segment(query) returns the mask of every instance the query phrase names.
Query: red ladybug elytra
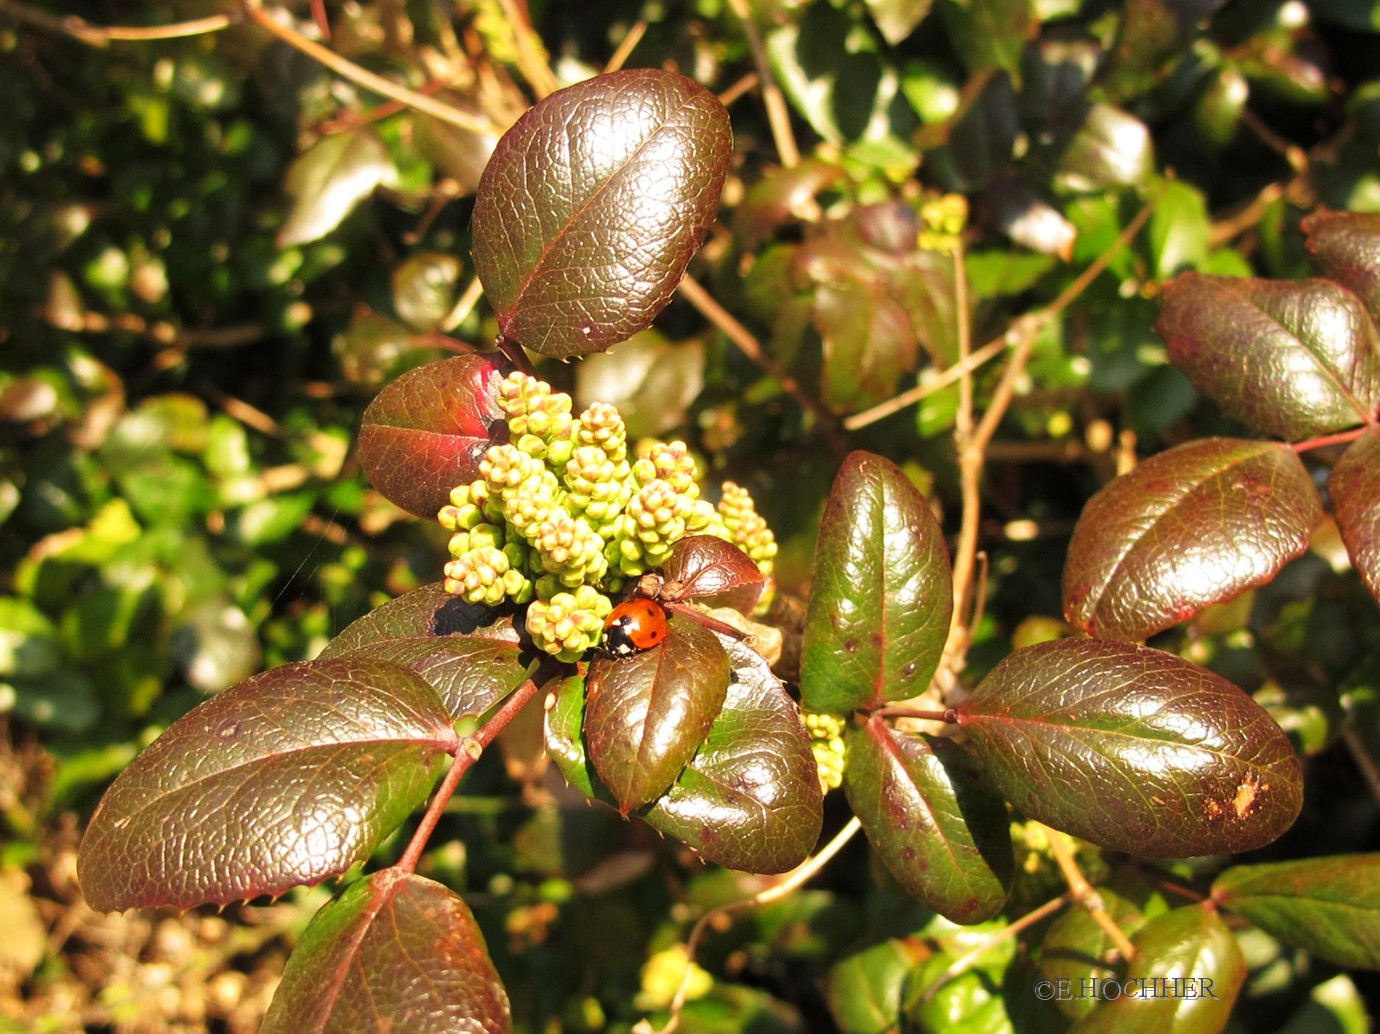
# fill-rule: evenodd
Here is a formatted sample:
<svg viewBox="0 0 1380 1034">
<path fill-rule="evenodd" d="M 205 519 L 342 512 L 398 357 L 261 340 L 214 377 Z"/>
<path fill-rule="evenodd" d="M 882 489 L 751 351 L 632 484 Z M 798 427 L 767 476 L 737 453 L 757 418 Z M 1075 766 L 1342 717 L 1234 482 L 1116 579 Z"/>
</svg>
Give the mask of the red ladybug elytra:
<svg viewBox="0 0 1380 1034">
<path fill-rule="evenodd" d="M 668 632 L 668 617 L 665 608 L 654 600 L 643 597 L 635 597 L 616 606 L 605 622 L 602 649 L 613 657 L 626 657 L 657 645 L 666 639 Z"/>
</svg>

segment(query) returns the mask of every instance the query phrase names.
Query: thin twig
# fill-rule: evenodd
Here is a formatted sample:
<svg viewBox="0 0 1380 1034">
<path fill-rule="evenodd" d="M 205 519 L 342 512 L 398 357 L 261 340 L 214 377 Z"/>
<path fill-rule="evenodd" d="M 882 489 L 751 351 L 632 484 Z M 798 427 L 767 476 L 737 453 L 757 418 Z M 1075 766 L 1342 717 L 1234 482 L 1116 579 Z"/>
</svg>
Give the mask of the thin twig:
<svg viewBox="0 0 1380 1034">
<path fill-rule="evenodd" d="M 451 311 L 441 323 L 441 329 L 448 333 L 452 331 L 462 323 L 473 310 L 479 299 L 483 294 L 483 287 L 478 277 L 474 276 L 471 280 Z"/>
<path fill-rule="evenodd" d="M 604 72 L 612 72 L 622 68 L 633 51 L 645 35 L 648 27 L 647 20 L 639 19 L 629 30 L 605 66 Z"/>
<path fill-rule="evenodd" d="M 946 984 L 968 970 L 988 951 L 1069 904 L 1071 899 L 1069 893 L 1051 900 L 1019 918 L 957 959 L 926 988 L 921 997 L 921 1001 L 929 1001 Z"/>
<path fill-rule="evenodd" d="M 1136 955 L 1135 947 L 1108 912 L 1101 896 L 1085 877 L 1078 866 L 1067 834 L 1044 826 L 1045 831 L 1055 860 L 1069 888 L 1069 892 L 1075 902 L 1088 911 L 1091 917 L 1113 943 L 1124 960 L 1133 961 Z"/>
<path fill-rule="evenodd" d="M 255 22 L 271 34 L 345 78 L 383 96 L 402 102 L 415 110 L 462 129 L 477 133 L 492 133 L 497 130 L 487 118 L 480 118 L 375 74 L 301 34 L 291 27 L 280 22 L 260 6 L 259 0 L 245 0 L 244 9 Z"/>
<path fill-rule="evenodd" d="M 861 829 L 861 822 L 854 816 L 825 847 L 775 883 L 751 897 L 719 906 L 704 914 L 696 923 L 686 943 L 687 967 L 670 1005 L 668 1023 L 658 1031 L 645 1019 L 634 1026 L 634 1034 L 672 1034 L 677 1029 L 689 988 L 693 962 L 699 943 L 708 927 L 715 920 L 732 912 L 771 903 L 794 891 L 814 877 Z"/>
<path fill-rule="evenodd" d="M 852 415 L 844 420 L 844 427 L 849 430 L 856 430 L 876 422 L 939 391 L 1003 353 L 1008 347 L 1007 336 L 1001 335 L 953 365 L 945 369 L 923 383 L 871 408 Z"/>
<path fill-rule="evenodd" d="M 679 291 L 699 312 L 730 339 L 744 355 L 780 384 L 782 388 L 804 409 L 814 416 L 832 449 L 841 458 L 846 452 L 847 446 L 837 417 L 802 388 L 797 381 L 764 350 L 754 335 L 721 306 L 693 277 L 686 275 L 679 284 Z"/>
<path fill-rule="evenodd" d="M 500 0 L 500 5 L 513 31 L 518 53 L 518 66 L 539 100 L 552 93 L 559 87 L 544 56 L 545 50 L 535 32 L 525 0 Z"/>
<path fill-rule="evenodd" d="M 754 21 L 747 0 L 730 0 L 730 7 L 742 23 L 750 46 L 760 82 L 762 96 L 776 149 L 783 166 L 790 168 L 800 163 L 800 154 L 790 123 L 789 110 L 782 92 L 775 82 L 760 34 Z"/>
<path fill-rule="evenodd" d="M 0 13 L 54 33 L 64 34 L 93 47 L 103 48 L 113 41 L 129 41 L 133 42 L 183 38 L 221 31 L 237 22 L 239 18 L 226 14 L 216 15 L 158 26 L 136 27 L 94 25 L 75 15 L 57 16 L 14 0 L 0 0 Z"/>
</svg>

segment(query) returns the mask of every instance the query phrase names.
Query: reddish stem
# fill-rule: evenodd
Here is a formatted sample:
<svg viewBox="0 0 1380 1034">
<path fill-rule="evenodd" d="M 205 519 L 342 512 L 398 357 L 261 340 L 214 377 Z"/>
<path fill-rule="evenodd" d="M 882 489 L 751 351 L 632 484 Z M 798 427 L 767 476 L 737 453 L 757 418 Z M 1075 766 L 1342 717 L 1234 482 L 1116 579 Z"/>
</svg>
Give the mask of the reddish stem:
<svg viewBox="0 0 1380 1034">
<path fill-rule="evenodd" d="M 554 673 L 554 662 L 544 661 L 538 671 L 509 697 L 475 735 L 463 738 L 450 768 L 428 807 L 396 867 L 414 873 L 421 856 L 445 809 L 464 775 L 482 755 L 483 751 L 534 697 L 540 688 Z"/>
<path fill-rule="evenodd" d="M 1351 442 L 1358 438 L 1368 430 L 1370 425 L 1306 440 L 1292 445 L 1293 450 L 1299 454 L 1333 445 Z"/>
</svg>

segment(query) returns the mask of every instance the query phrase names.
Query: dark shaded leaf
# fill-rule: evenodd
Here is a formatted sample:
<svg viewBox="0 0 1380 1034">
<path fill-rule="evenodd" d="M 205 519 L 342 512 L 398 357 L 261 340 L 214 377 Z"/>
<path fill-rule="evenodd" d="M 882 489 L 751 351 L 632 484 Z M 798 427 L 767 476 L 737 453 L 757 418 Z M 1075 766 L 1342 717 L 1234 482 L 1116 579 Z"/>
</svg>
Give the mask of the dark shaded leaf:
<svg viewBox="0 0 1380 1034">
<path fill-rule="evenodd" d="M 197 707 L 169 728 L 120 775 L 97 808 L 81 846 L 77 872 L 91 907 L 104 911 L 164 904 L 186 907 L 207 902 L 225 903 L 283 891 L 337 875 L 362 859 L 425 798 L 434 780 L 434 762 L 457 748 L 457 736 L 435 690 L 415 673 L 394 665 L 371 661 L 333 660 L 289 664 L 254 677 Z"/>
<path fill-rule="evenodd" d="M 446 886 L 392 867 L 362 879 L 316 914 L 290 959 L 262 1028 L 263 1034 L 421 1034 L 463 1031 L 487 1034 L 504 1034 L 512 1029 L 508 1000 L 477 923 L 466 904 Z"/>
<path fill-rule="evenodd" d="M 497 356 L 464 355 L 430 364 L 407 372 L 387 385 L 366 408 L 359 436 L 359 453 L 366 473 L 377 489 L 398 506 L 418 516 L 433 520 L 441 507 L 447 503 L 451 489 L 478 477 L 478 464 L 493 441 L 491 434 L 507 435 L 502 413 L 495 404 L 496 380 L 502 374 Z"/>
<path fill-rule="evenodd" d="M 627 658 L 596 657 L 587 671 L 584 733 L 591 760 L 603 783 L 613 792 L 623 814 L 660 796 L 675 781 L 702 743 L 722 705 L 732 673 L 729 659 L 716 636 L 700 623 L 673 614 L 667 639 L 661 644 Z"/>
<path fill-rule="evenodd" d="M 1292 448 L 1275 442 L 1234 439 L 1199 439 L 1158 454 L 1104 487 L 1086 503 L 1071 540 L 1063 580 L 1064 611 L 1069 622 L 1093 635 L 1126 640 L 1143 639 L 1269 580 L 1291 559 L 1303 553 L 1322 515 L 1321 501 L 1307 471 Z"/>
<path fill-rule="evenodd" d="M 1300 948 L 1341 966 L 1380 970 L 1380 853 L 1323 857 L 1229 868 L 1218 876 L 1213 886 L 1213 900 L 1289 945 Z"/>
<path fill-rule="evenodd" d="M 898 467 L 882 457 L 859 451 L 847 457 L 832 489 L 822 521 L 806 626 L 802 667 L 802 701 L 808 710 L 844 714 L 917 695 L 925 690 L 938 665 L 947 636 L 952 608 L 951 570 L 943 535 L 926 501 Z"/>
<path fill-rule="evenodd" d="M 371 128 L 359 128 L 322 137 L 292 163 L 285 180 L 285 189 L 294 201 L 278 233 L 277 244 L 281 248 L 308 243 L 329 233 L 362 201 L 371 195 L 378 186 L 392 180 L 396 174 L 388 151 Z"/>
<path fill-rule="evenodd" d="M 1189 377 L 1195 387 L 1229 414 L 1259 432 L 1294 440 L 1341 430 L 1372 418 L 1380 397 L 1380 341 L 1360 298 L 1337 284 L 1326 280 L 1275 281 L 1184 273 L 1165 286 L 1163 310 L 1155 328 L 1168 345 L 1173 363 Z"/>
<path fill-rule="evenodd" d="M 355 316 L 345 334 L 336 340 L 335 349 L 343 374 L 353 383 L 376 388 L 386 381 L 399 366 L 417 350 L 434 344 L 396 321 L 371 310 L 365 310 Z"/>
<path fill-rule="evenodd" d="M 1019 88 L 1021 81 L 1021 56 L 1027 40 L 1038 30 L 1038 20 L 1031 0 L 946 0 L 941 7 L 953 46 L 963 60 L 971 78 L 995 70 L 1004 71 Z"/>
<path fill-rule="evenodd" d="M 968 924 L 992 918 L 1003 906 L 1014 867 L 1007 809 L 1003 800 L 986 784 L 971 757 L 953 742 L 897 732 L 876 716 L 848 736 L 844 787 L 849 802 L 878 854 L 904 890 L 953 922 Z"/>
<path fill-rule="evenodd" d="M 748 615 L 760 599 L 764 586 L 764 579 L 756 564 L 738 547 L 717 537 L 700 535 L 683 538 L 672 549 L 671 557 L 659 569 L 665 580 L 662 588 L 663 596 L 672 600 L 699 598 L 714 606 L 728 606 Z"/>
<path fill-rule="evenodd" d="M 393 599 L 353 622 L 331 640 L 321 652 L 318 659 L 328 659 L 356 652 L 367 645 L 387 640 L 417 637 L 459 635 L 492 639 L 517 645 L 519 637 L 510 616 L 500 616 L 492 608 L 471 604 L 445 591 L 441 582 L 435 582 Z"/>
<path fill-rule="evenodd" d="M 1056 640 L 1017 651 L 1000 662 L 956 711 L 993 782 L 1020 811 L 1049 825 L 1111 849 L 1149 857 L 1184 857 L 1251 850 L 1272 842 L 1292 825 L 1302 806 L 1302 768 L 1286 736 L 1259 705 L 1228 681 L 1177 656 L 1137 645 L 1101 640 Z"/>
<path fill-rule="evenodd" d="M 599 351 L 647 327 L 669 300 L 714 216 L 733 145 L 727 113 L 712 93 L 688 78 L 664 71 L 646 69 L 615 72 L 555 92 L 531 109 L 503 136 L 480 182 L 473 215 L 473 262 L 498 319 L 501 335 L 544 355 L 566 357 Z"/>
<path fill-rule="evenodd" d="M 1371 427 L 1349 447 L 1335 466 L 1328 482 L 1335 518 L 1353 565 L 1362 581 L 1376 599 L 1380 602 L 1380 428 Z"/>
<path fill-rule="evenodd" d="M 1215 1034 L 1226 1026 L 1246 976 L 1246 964 L 1235 937 L 1214 909 L 1204 906 L 1178 908 L 1147 923 L 1132 940 L 1138 953 L 1120 987 L 1132 982 L 1137 992 L 1102 1004 L 1072 1028 L 1080 1034 L 1104 1031 L 1122 1034 Z"/>
<path fill-rule="evenodd" d="M 718 637 L 732 660 L 733 676 L 722 709 L 692 762 L 666 795 L 655 801 L 644 817 L 651 826 L 686 843 L 709 862 L 757 873 L 783 873 L 797 867 L 816 847 L 823 821 L 822 796 L 809 738 L 794 704 L 761 655 L 728 637 Z"/>
</svg>

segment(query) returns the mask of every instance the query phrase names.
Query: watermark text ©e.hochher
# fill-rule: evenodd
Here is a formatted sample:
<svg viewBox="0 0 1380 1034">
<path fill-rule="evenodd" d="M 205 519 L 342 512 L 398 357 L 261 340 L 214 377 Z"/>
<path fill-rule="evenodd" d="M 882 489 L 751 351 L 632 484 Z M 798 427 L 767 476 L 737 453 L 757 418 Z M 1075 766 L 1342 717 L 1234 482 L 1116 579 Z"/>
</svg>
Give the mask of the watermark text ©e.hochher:
<svg viewBox="0 0 1380 1034">
<path fill-rule="evenodd" d="M 1213 979 L 1198 977 L 1169 977 L 1114 979 L 1092 978 L 1079 978 L 1041 979 L 1033 984 L 1034 995 L 1042 1001 L 1062 1001 L 1089 1000 L 1108 1001 L 1123 997 L 1135 999 L 1217 999 Z"/>
</svg>

